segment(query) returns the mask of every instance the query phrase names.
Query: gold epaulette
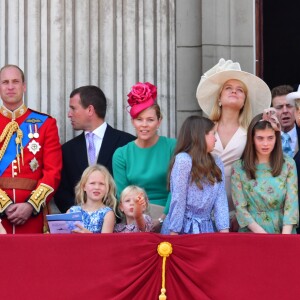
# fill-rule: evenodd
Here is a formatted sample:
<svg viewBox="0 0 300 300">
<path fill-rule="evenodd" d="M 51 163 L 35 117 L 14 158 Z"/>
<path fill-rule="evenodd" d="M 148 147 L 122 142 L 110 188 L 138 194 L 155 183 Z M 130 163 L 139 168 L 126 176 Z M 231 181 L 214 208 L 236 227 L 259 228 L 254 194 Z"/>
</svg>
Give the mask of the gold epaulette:
<svg viewBox="0 0 300 300">
<path fill-rule="evenodd" d="M 51 187 L 43 183 L 41 183 L 37 188 L 35 191 L 33 191 L 28 201 L 28 203 L 30 203 L 36 211 L 38 214 L 40 211 L 41 207 L 46 201 L 47 196 L 55 190 Z"/>
<path fill-rule="evenodd" d="M 1 188 L 0 190 L 0 213 L 3 213 L 7 207 L 11 204 L 13 204 L 13 202 Z"/>
</svg>

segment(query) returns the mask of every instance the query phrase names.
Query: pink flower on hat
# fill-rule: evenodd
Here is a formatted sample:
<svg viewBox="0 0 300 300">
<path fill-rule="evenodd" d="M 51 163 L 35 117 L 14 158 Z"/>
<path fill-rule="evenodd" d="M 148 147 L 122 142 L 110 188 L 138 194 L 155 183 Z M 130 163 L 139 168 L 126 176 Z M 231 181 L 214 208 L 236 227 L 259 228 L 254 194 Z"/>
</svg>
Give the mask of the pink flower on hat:
<svg viewBox="0 0 300 300">
<path fill-rule="evenodd" d="M 130 114 L 132 118 L 136 118 L 139 113 L 145 109 L 153 105 L 155 102 L 157 95 L 157 87 L 152 84 L 148 82 L 144 83 L 138 82 L 131 89 L 131 90 L 127 96 L 128 96 L 128 103 L 131 107 Z"/>
</svg>

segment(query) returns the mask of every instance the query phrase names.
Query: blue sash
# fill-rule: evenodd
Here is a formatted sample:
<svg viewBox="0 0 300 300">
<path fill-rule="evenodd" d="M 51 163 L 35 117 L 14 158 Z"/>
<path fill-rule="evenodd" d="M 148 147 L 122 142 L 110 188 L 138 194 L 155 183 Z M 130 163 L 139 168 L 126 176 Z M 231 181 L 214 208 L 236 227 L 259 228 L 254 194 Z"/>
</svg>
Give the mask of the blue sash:
<svg viewBox="0 0 300 300">
<path fill-rule="evenodd" d="M 32 111 L 28 116 L 20 126 L 19 126 L 23 133 L 22 143 L 24 148 L 26 147 L 30 140 L 28 136 L 29 131 L 29 127 L 28 123 L 36 124 L 38 128 L 39 129 L 43 124 L 48 117 L 47 115 L 37 113 L 39 112 L 37 112 Z M 15 139 L 17 135 L 18 134 L 14 133 L 11 138 L 9 142 L 8 146 L 5 152 L 5 154 L 0 162 L 0 176 L 2 175 L 7 168 L 16 157 L 16 146 Z M 19 148 L 19 152 L 20 154 L 20 150 Z"/>
</svg>

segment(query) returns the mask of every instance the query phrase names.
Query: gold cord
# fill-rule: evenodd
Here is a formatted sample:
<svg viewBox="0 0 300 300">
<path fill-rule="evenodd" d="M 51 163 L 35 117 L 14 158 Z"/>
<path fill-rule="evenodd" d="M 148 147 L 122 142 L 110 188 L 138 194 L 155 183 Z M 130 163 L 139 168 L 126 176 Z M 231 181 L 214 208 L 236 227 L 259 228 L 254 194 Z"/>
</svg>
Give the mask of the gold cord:
<svg viewBox="0 0 300 300">
<path fill-rule="evenodd" d="M 166 294 L 165 281 L 165 274 L 166 258 L 173 253 L 172 252 L 172 244 L 168 242 L 163 242 L 159 244 L 157 250 L 159 255 L 163 257 L 162 270 L 162 284 L 161 293 L 159 296 L 159 300 L 166 300 L 167 298 Z"/>
<path fill-rule="evenodd" d="M 4 142 L 0 150 L 0 160 L 2 160 L 8 146 L 10 140 L 12 136 L 16 131 L 17 135 L 17 136 L 15 140 L 16 144 L 16 155 L 18 163 L 18 168 L 20 172 L 20 164 L 19 155 L 20 157 L 19 151 L 19 147 L 20 145 L 21 152 L 21 156 L 23 165 L 24 165 L 23 152 L 23 148 L 22 143 L 23 133 L 19 126 L 17 122 L 12 120 L 12 121 L 7 124 L 2 132 L 0 136 L 0 142 Z"/>
</svg>

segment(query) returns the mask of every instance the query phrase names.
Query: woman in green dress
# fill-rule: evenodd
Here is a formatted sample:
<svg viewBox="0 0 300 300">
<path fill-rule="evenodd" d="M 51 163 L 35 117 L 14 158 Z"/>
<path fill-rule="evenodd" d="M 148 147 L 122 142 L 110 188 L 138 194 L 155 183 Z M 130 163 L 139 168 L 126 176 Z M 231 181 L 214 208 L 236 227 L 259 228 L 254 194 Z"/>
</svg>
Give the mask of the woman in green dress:
<svg viewBox="0 0 300 300">
<path fill-rule="evenodd" d="M 159 218 L 154 220 L 155 230 L 159 230 L 158 225 L 162 223 L 165 217 L 168 212 L 169 204 L 168 200 L 170 196 L 167 186 L 167 176 L 169 164 L 175 148 L 176 141 L 175 139 L 159 136 L 157 132 L 162 121 L 162 116 L 160 108 L 156 101 L 157 94 L 157 90 L 155 86 L 148 82 L 144 83 L 139 82 L 132 87 L 128 97 L 128 102 L 130 109 L 131 121 L 136 131 L 137 139 L 116 150 L 113 156 L 113 171 L 114 177 L 117 187 L 117 195 L 119 196 L 123 189 L 130 185 L 137 185 L 145 190 L 149 199 L 150 204 L 158 205 L 165 209 Z"/>
<path fill-rule="evenodd" d="M 269 108 L 262 114 L 257 115 L 252 121 L 248 129 L 246 146 L 241 159 L 233 164 L 232 177 L 231 181 L 233 201 L 236 208 L 236 214 L 240 227 L 240 232 L 268 233 L 280 233 L 285 234 L 296 233 L 296 228 L 299 220 L 298 199 L 297 174 L 294 160 L 287 156 L 283 155 L 281 143 L 280 125 L 276 116 L 276 112 L 273 108 Z"/>
</svg>

